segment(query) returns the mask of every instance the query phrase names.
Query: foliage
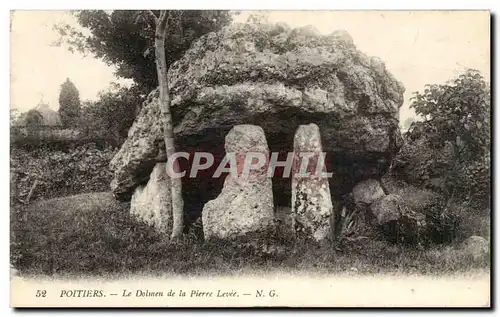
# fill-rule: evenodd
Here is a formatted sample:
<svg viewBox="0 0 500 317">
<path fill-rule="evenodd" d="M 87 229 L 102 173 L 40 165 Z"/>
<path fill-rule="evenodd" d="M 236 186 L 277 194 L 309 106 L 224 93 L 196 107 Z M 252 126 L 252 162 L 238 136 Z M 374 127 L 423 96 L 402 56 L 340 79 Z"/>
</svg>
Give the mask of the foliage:
<svg viewBox="0 0 500 317">
<path fill-rule="evenodd" d="M 415 121 L 416 121 L 415 118 L 411 117 L 407 117 L 403 123 L 402 122 L 401 129 L 406 132 Z"/>
<path fill-rule="evenodd" d="M 99 94 L 99 100 L 90 102 L 85 102 L 82 108 L 78 126 L 79 131 L 86 137 L 92 139 L 96 139 L 101 138 L 107 140 L 111 140 L 112 146 L 119 147 L 127 137 L 127 133 L 133 122 L 136 115 L 140 109 L 144 96 L 141 94 L 140 89 L 136 84 L 131 87 L 122 87 L 115 85 L 110 89 Z"/>
<path fill-rule="evenodd" d="M 482 157 L 488 153 L 490 145 L 490 88 L 478 71 L 468 70 L 449 84 L 443 85 L 428 85 L 423 94 L 416 91 L 411 108 L 415 109 L 416 113 L 424 118 L 424 124 L 426 128 L 428 143 L 434 148 L 441 148 L 450 142 L 456 150 L 455 156 L 459 162 L 475 160 Z"/>
<path fill-rule="evenodd" d="M 113 156 L 115 151 L 110 148 L 99 150 L 93 143 L 74 147 L 66 152 L 58 150 L 53 150 L 43 147 L 36 148 L 29 151 L 18 148 L 11 148 L 11 166 L 15 169 L 18 174 L 17 191 L 18 195 L 17 199 L 21 201 L 25 200 L 29 192 L 35 181 L 37 181 L 37 185 L 35 189 L 31 200 L 57 197 L 79 193 L 108 190 L 112 175 L 108 168 L 108 164 Z"/>
<path fill-rule="evenodd" d="M 431 85 L 426 88 L 423 93 L 416 92 L 411 106 L 424 121 L 412 123 L 409 131 L 405 135 L 406 143 L 396 159 L 394 166 L 400 176 L 403 175 L 406 181 L 419 186 L 436 190 L 444 194 L 448 200 L 452 200 L 456 197 L 460 197 L 466 200 L 474 200 L 480 207 L 489 204 L 490 188 L 490 87 L 476 70 L 468 70 L 463 74 L 446 85 Z"/>
<path fill-rule="evenodd" d="M 62 123 L 64 127 L 71 127 L 75 125 L 78 120 L 80 113 L 80 109 L 81 105 L 80 102 L 79 93 L 76 87 L 68 77 L 65 82 L 61 85 L 61 89 L 59 97 L 59 113 Z"/>
<path fill-rule="evenodd" d="M 101 136 L 106 139 L 113 140 L 113 145 L 118 146 L 122 144 L 145 96 L 158 85 L 154 55 L 154 23 L 150 16 L 134 10 L 118 10 L 108 13 L 102 10 L 85 10 L 74 12 L 78 23 L 89 32 L 85 33 L 68 25 L 55 25 L 61 36 L 60 41 L 66 41 L 72 51 L 77 50 L 84 53 L 89 53 L 111 65 L 115 66 L 117 76 L 134 80 L 135 84 L 131 88 L 119 87 L 114 87 L 110 90 L 102 93 L 99 101 L 86 103 L 84 107 L 78 126 L 80 131 L 87 137 L 94 138 Z M 228 11 L 188 10 L 190 11 L 176 11 L 182 19 L 171 19 L 167 36 L 166 54 L 168 66 L 181 57 L 195 39 L 207 33 L 218 30 L 231 22 L 232 18 Z"/>
<path fill-rule="evenodd" d="M 23 138 L 24 138 L 24 136 L 22 132 L 20 127 L 16 125 L 12 125 L 11 123 L 10 128 L 10 144 L 12 144 Z"/>
<path fill-rule="evenodd" d="M 14 141 L 14 140 L 18 139 L 22 136 L 22 132 L 20 126 L 19 118 L 20 120 L 21 115 L 18 109 L 14 108 L 9 108 L 10 122 L 10 141 L 11 145 Z M 24 120 L 24 115 L 22 119 Z"/>
<path fill-rule="evenodd" d="M 249 15 L 246 21 L 246 23 L 257 24 L 269 24 L 269 20 L 268 15 L 266 11 L 262 11 L 254 13 L 253 13 Z"/>
<path fill-rule="evenodd" d="M 25 124 L 27 127 L 38 128 L 42 125 L 43 125 L 43 116 L 37 110 L 31 109 L 33 110 L 28 111 L 25 118 Z"/>
<path fill-rule="evenodd" d="M 154 57 L 154 22 L 149 15 L 142 15 L 138 10 L 115 10 L 110 14 L 102 10 L 84 10 L 75 12 L 79 24 L 90 31 L 90 36 L 67 25 L 57 25 L 56 28 L 63 38 L 70 46 L 71 50 L 78 50 L 82 52 L 90 52 L 97 58 L 102 59 L 109 64 L 116 66 L 116 76 L 133 79 L 146 93 L 158 86 Z M 218 30 L 231 22 L 232 18 L 229 11 L 191 10 L 177 11 L 183 19 L 172 19 L 168 27 L 170 31 L 167 35 L 166 44 L 167 67 L 179 59 L 190 46 L 194 40 L 207 33 Z M 157 16 L 159 12 L 153 11 Z"/>
<path fill-rule="evenodd" d="M 36 110 L 32 109 L 26 113 L 25 121 L 25 125 L 29 136 L 37 136 L 43 124 L 43 116 Z"/>
<path fill-rule="evenodd" d="M 262 270 L 268 272 L 273 270 L 283 272 L 297 271 L 325 273 L 354 272 L 365 274 L 386 273 L 399 273 L 408 274 L 417 273 L 432 274 L 455 273 L 475 268 L 488 269 L 489 265 L 488 257 L 475 262 L 462 252 L 445 253 L 445 248 L 438 247 L 427 250 L 417 250 L 403 246 L 393 245 L 379 241 L 365 240 L 353 244 L 347 249 L 339 251 L 334 248 L 323 247 L 307 240 L 274 238 L 272 246 L 263 245 L 256 249 L 249 245 L 220 240 L 196 241 L 186 237 L 175 243 L 170 242 L 147 225 L 134 219 L 129 213 L 128 204 L 118 204 L 109 193 L 94 193 L 38 202 L 11 212 L 11 261 L 21 274 L 31 274 L 97 276 L 108 276 L 112 274 L 184 274 L 188 275 L 227 274 Z"/>
<path fill-rule="evenodd" d="M 20 115 L 20 114 L 19 110 L 16 108 L 11 108 L 13 107 L 9 108 L 10 122 L 10 124 L 11 126 L 16 124 L 18 119 Z"/>
<path fill-rule="evenodd" d="M 448 145 L 440 149 L 434 149 L 429 147 L 425 132 L 423 133 L 414 140 L 410 138 L 406 139 L 404 144 L 397 156 L 394 165 L 395 171 L 399 178 L 411 184 L 424 188 L 428 188 L 440 192 L 444 192 L 446 179 L 445 178 L 447 172 L 451 167 L 451 163 L 453 160 L 453 151 L 452 146 Z M 414 136 L 422 123 L 417 123 L 412 126 L 412 132 Z"/>
</svg>

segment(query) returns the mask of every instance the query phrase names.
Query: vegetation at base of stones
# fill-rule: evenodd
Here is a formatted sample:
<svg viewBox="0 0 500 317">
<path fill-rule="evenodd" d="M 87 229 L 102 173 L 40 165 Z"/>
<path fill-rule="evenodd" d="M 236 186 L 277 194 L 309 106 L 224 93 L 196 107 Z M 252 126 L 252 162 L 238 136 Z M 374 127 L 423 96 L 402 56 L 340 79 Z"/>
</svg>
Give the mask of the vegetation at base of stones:
<svg viewBox="0 0 500 317">
<path fill-rule="evenodd" d="M 69 127 L 73 127 L 78 121 L 81 105 L 80 103 L 79 92 L 77 88 L 68 77 L 65 82 L 61 85 L 61 89 L 59 97 L 59 113 L 63 126 L 67 128 Z"/>
<path fill-rule="evenodd" d="M 489 250 L 484 248 L 475 248 L 470 242 L 464 247 L 460 244 L 437 246 L 424 250 L 402 245 L 396 245 L 381 241 L 367 240 L 349 245 L 343 250 L 339 251 L 329 247 L 323 247 L 306 239 L 281 240 L 261 238 L 261 244 L 269 247 L 257 249 L 252 246 L 253 239 L 246 244 L 238 244 L 221 240 L 202 242 L 186 236 L 174 243 L 167 241 L 151 227 L 134 219 L 129 213 L 129 204 L 116 202 L 111 193 L 93 193 L 37 202 L 11 210 L 11 261 L 21 275 L 36 275 L 40 274 L 55 275 L 108 276 L 112 274 L 128 274 L 132 273 L 201 275 L 208 274 L 237 274 L 243 272 L 278 270 L 283 271 L 312 271 L 322 273 L 346 272 L 359 273 L 422 273 L 431 274 L 454 273 L 476 269 L 489 270 Z"/>
<path fill-rule="evenodd" d="M 447 198 L 442 194 L 429 189 L 424 189 L 397 179 L 392 175 L 387 174 L 382 180 L 382 184 L 388 193 L 395 194 L 403 198 L 407 206 L 416 212 L 425 215 L 426 223 L 426 229 L 422 235 L 423 241 L 423 245 L 449 243 L 456 241 L 461 241 L 473 235 L 479 235 L 485 237 L 490 237 L 490 220 L 489 209 L 486 208 L 478 210 L 473 207 L 473 202 L 454 199 L 445 210 Z"/>
<path fill-rule="evenodd" d="M 29 150 L 13 147 L 10 156 L 11 173 L 15 173 L 16 182 L 10 185 L 15 186 L 16 202 L 24 203 L 31 191 L 30 202 L 39 199 L 47 199 L 81 193 L 108 190 L 112 175 L 107 166 L 116 151 L 109 147 L 100 149 L 93 143 L 73 147 L 65 151 L 49 149 L 45 147 Z"/>
</svg>

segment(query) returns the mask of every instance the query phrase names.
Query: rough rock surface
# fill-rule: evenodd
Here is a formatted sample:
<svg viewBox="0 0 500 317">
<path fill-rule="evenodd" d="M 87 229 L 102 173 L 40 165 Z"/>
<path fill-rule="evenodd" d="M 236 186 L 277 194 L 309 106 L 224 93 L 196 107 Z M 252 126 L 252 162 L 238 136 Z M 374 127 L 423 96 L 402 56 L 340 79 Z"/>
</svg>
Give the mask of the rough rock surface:
<svg viewBox="0 0 500 317">
<path fill-rule="evenodd" d="M 426 225 L 425 216 L 410 209 L 399 195 L 389 194 L 372 203 L 369 208 L 376 219 L 377 225 L 381 227 L 383 231 L 392 242 L 416 243 L 420 242 L 421 235 L 424 234 L 424 229 Z"/>
<path fill-rule="evenodd" d="M 248 24 L 233 24 L 216 33 L 210 33 L 195 41 L 185 55 L 169 68 L 168 79 L 171 95 L 177 150 L 223 152 L 224 137 L 233 126 L 240 124 L 257 124 L 264 129 L 271 151 L 291 151 L 295 131 L 299 125 L 314 122 L 321 128 L 323 148 L 331 158 L 329 170 L 334 170 L 336 177 L 329 182 L 333 195 L 337 196 L 350 191 L 355 184 L 364 179 L 376 178 L 385 173 L 392 158 L 401 145 L 402 140 L 398 126 L 398 111 L 403 102 L 404 87 L 386 70 L 384 63 L 377 58 L 367 56 L 356 49 L 350 36 L 342 30 L 328 35 L 321 35 L 310 26 L 293 30 L 282 24 L 265 26 Z M 135 188 L 146 180 L 161 155 L 162 141 L 162 125 L 156 90 L 151 93 L 131 129 L 128 138 L 110 164 L 114 174 L 112 189 L 118 198 L 128 199 Z M 290 180 L 273 180 L 274 192 L 284 196 L 278 197 L 284 205 L 290 202 Z M 199 193 L 199 187 L 205 181 L 183 185 L 195 202 L 213 197 L 213 189 L 208 189 L 209 193 Z M 220 189 L 221 183 L 214 183 L 213 187 Z"/>
<path fill-rule="evenodd" d="M 333 209 L 328 179 L 329 178 L 321 174 L 326 172 L 326 167 L 321 168 L 318 164 L 325 164 L 321 160 L 322 149 L 320 132 L 318 126 L 313 124 L 299 126 L 295 135 L 294 144 L 294 154 L 295 162 L 292 174 L 292 212 L 295 219 L 295 230 L 302 231 L 311 236 L 317 241 L 323 241 L 332 237 L 332 228 L 330 228 L 330 219 Z M 302 177 L 300 169 L 302 160 L 309 159 L 309 164 L 307 170 L 310 176 Z M 314 153 L 314 156 L 310 158 L 301 157 L 301 154 Z"/>
<path fill-rule="evenodd" d="M 221 193 L 217 198 L 206 203 L 202 211 L 203 231 L 205 239 L 215 238 L 226 239 L 232 239 L 252 233 L 266 232 L 268 226 L 272 224 L 274 219 L 272 187 L 271 179 L 267 175 L 267 170 L 264 165 L 262 169 L 254 170 L 245 176 L 242 169 L 245 161 L 245 154 L 251 151 L 268 154 L 268 146 L 262 128 L 252 125 L 237 125 L 226 135 L 226 153 L 235 153 L 237 167 L 237 173 L 229 173 L 225 179 L 224 186 Z"/>
<path fill-rule="evenodd" d="M 462 243 L 461 248 L 462 252 L 464 252 L 472 256 L 474 260 L 484 259 L 488 256 L 489 252 L 489 245 L 488 241 L 484 238 L 479 236 L 471 236 Z"/>
<path fill-rule="evenodd" d="M 373 203 L 370 207 L 372 212 L 376 218 L 379 225 L 383 225 L 388 223 L 392 221 L 398 221 L 401 216 L 401 210 L 400 206 L 402 202 L 401 197 L 393 194 L 391 194 L 382 197 Z"/>
<path fill-rule="evenodd" d="M 354 202 L 357 204 L 364 203 L 362 204 L 368 205 L 386 195 L 385 194 L 383 189 L 378 181 L 373 179 L 369 179 L 359 183 L 354 186 L 353 190 L 353 194 Z"/>
<path fill-rule="evenodd" d="M 136 188 L 131 200 L 130 212 L 141 220 L 154 227 L 160 232 L 164 233 L 169 236 L 172 230 L 172 222 L 171 195 L 170 182 L 166 170 L 166 163 L 158 163 L 154 168 L 146 185 L 142 185 Z"/>
</svg>

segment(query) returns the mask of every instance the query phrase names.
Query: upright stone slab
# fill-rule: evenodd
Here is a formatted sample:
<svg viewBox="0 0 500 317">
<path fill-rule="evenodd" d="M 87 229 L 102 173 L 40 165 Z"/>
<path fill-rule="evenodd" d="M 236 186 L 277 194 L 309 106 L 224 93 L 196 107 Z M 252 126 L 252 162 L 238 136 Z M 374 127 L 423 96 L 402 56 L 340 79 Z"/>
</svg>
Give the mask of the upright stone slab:
<svg viewBox="0 0 500 317">
<path fill-rule="evenodd" d="M 320 132 L 318 126 L 314 124 L 302 125 L 297 129 L 294 140 L 294 166 L 292 174 L 292 211 L 294 218 L 294 226 L 296 231 L 304 231 L 318 241 L 322 241 L 331 237 L 332 230 L 330 222 L 333 213 L 333 209 L 330 192 L 328 177 L 321 173 L 326 173 L 326 168 L 324 165 L 324 159 L 320 155 L 322 152 L 322 148 Z M 300 169 L 302 160 L 305 160 L 306 153 L 314 153 L 309 160 L 309 164 L 307 170 L 309 176 L 302 175 Z M 317 164 L 323 164 L 323 168 L 317 166 Z"/>
<path fill-rule="evenodd" d="M 228 173 L 221 194 L 215 199 L 206 203 L 202 212 L 203 230 L 205 239 L 216 238 L 231 239 L 251 233 L 260 233 L 265 231 L 274 218 L 273 205 L 272 185 L 271 178 L 267 177 L 267 171 L 266 164 L 260 169 L 253 170 L 246 176 L 242 174 L 246 156 L 249 152 L 262 153 L 268 158 L 269 152 L 267 142 L 262 128 L 254 125 L 237 125 L 230 130 L 225 139 L 225 145 L 226 155 L 234 155 L 237 173 Z"/>
<path fill-rule="evenodd" d="M 166 163 L 157 163 L 154 168 L 146 185 L 137 187 L 134 192 L 131 199 L 131 214 L 148 224 L 152 226 L 158 231 L 170 236 L 172 229 L 172 223 L 171 192 L 170 181 L 166 172 Z"/>
</svg>

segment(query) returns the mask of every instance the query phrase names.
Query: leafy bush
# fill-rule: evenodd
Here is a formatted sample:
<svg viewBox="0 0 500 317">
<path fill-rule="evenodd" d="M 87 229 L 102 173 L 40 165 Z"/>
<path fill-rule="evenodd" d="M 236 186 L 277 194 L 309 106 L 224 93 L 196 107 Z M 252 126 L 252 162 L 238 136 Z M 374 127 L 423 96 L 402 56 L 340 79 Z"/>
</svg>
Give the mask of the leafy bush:
<svg viewBox="0 0 500 317">
<path fill-rule="evenodd" d="M 463 238 L 469 235 L 487 232 L 485 224 L 489 219 L 490 197 L 490 141 L 490 87 L 476 70 L 467 70 L 464 74 L 444 85 L 428 85 L 423 93 L 416 92 L 411 106 L 424 121 L 412 123 L 408 132 L 404 134 L 405 143 L 395 159 L 390 176 L 413 186 L 406 186 L 406 192 L 399 194 L 407 200 L 411 200 L 412 193 L 428 191 L 435 193 L 440 198 L 425 198 L 413 199 L 417 211 L 421 210 L 426 216 L 429 230 L 426 235 L 431 241 L 441 243 Z"/>
<path fill-rule="evenodd" d="M 108 190 L 112 175 L 109 170 L 108 165 L 115 152 L 112 148 L 98 149 L 94 143 L 73 147 L 67 151 L 54 150 L 44 147 L 40 147 L 31 151 L 18 148 L 11 148 L 11 173 L 17 173 L 17 182 L 12 186 L 17 186 L 17 198 L 22 201 L 27 198 L 34 183 L 36 182 L 31 199 L 59 197 L 79 193 Z"/>
<path fill-rule="evenodd" d="M 466 200 L 473 200 L 477 206 L 489 205 L 490 145 L 491 141 L 490 130 L 490 111 L 491 105 L 489 84 L 485 81 L 479 72 L 474 70 L 468 70 L 446 85 L 428 85 L 423 93 L 416 92 L 411 106 L 419 116 L 423 117 L 423 122 L 413 123 L 406 135 L 407 143 L 400 155 L 400 160 L 409 172 L 405 173 L 411 176 L 410 182 L 419 182 L 425 186 L 432 186 L 444 193 L 447 199 L 451 200 L 457 197 L 462 197 Z"/>
<path fill-rule="evenodd" d="M 132 124 L 141 106 L 145 96 L 141 92 L 138 86 L 126 87 L 122 87 L 118 85 L 112 85 L 108 90 L 100 92 L 98 101 L 85 102 L 80 114 L 78 125 L 78 129 L 82 136 L 93 139 L 102 138 L 111 141 L 112 146 L 119 147 L 124 142 L 127 137 L 128 131 Z"/>
</svg>

